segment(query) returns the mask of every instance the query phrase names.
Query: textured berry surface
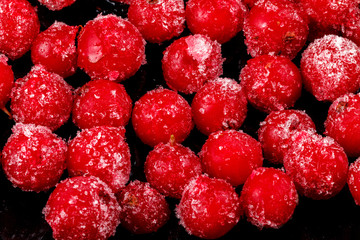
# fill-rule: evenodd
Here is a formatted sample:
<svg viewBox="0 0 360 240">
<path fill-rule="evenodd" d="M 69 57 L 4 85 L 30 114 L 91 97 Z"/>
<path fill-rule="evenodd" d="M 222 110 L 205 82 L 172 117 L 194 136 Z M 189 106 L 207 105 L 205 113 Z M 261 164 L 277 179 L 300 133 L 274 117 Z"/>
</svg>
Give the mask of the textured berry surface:
<svg viewBox="0 0 360 240">
<path fill-rule="evenodd" d="M 360 164 L 360 160 L 359 159 L 355 159 L 357 160 L 350 165 L 348 175 L 347 182 L 349 189 L 356 204 L 356 205 L 360 205 Z"/>
<path fill-rule="evenodd" d="M 261 229 L 264 228 L 278 228 L 287 223 L 292 216 L 295 209 L 298 203 L 298 195 L 295 186 L 290 177 L 280 170 L 272 168 L 267 168 L 261 167 L 253 171 L 245 183 L 241 193 L 242 205 L 248 220 L 254 225 Z"/>
<path fill-rule="evenodd" d="M 131 116 L 132 105 L 132 101 L 130 97 L 127 93 L 123 85 L 107 80 L 95 80 L 89 82 L 76 91 L 75 94 L 74 106 L 72 110 L 72 120 L 81 129 L 94 127 L 97 126 L 111 126 L 118 127 L 125 126 L 128 122 Z"/>
<path fill-rule="evenodd" d="M 69 6 L 75 2 L 77 0 L 38 0 L 42 5 L 46 6 L 49 10 L 56 11 L 57 11 Z"/>
<path fill-rule="evenodd" d="M 0 57 L 0 109 L 4 108 L 10 97 L 11 90 L 14 84 L 14 74 L 12 70 L 12 67 L 7 63 L 8 59 L 6 56 L 1 54 Z"/>
<path fill-rule="evenodd" d="M 73 100 L 73 95 L 71 86 L 66 83 L 63 78 L 56 74 L 48 72 L 40 65 L 36 65 L 31 70 L 24 78 L 19 79 L 15 82 L 15 86 L 12 91 L 10 107 L 13 115 L 13 117 L 16 122 L 29 123 L 46 126 L 52 130 L 56 130 L 66 122 L 70 116 Z"/>
<path fill-rule="evenodd" d="M 175 92 L 167 89 L 161 88 L 161 87 L 148 92 L 139 99 L 135 104 L 132 115 L 132 124 L 136 134 L 146 145 L 154 146 L 161 142 L 167 143 L 170 139 L 171 135 L 174 135 L 176 142 L 180 143 L 186 139 L 194 125 L 192 119 L 191 108 L 185 99 Z"/>
<path fill-rule="evenodd" d="M 141 182 L 136 180 L 137 181 L 132 182 L 123 189 L 118 199 L 119 199 L 120 205 L 122 209 L 121 214 L 122 226 L 134 233 L 139 234 L 143 234 L 148 233 L 155 232 L 165 224 L 168 220 L 170 216 L 170 212 L 169 207 L 166 201 L 164 196 L 160 194 L 157 190 L 153 189 L 148 183 Z"/>
<path fill-rule="evenodd" d="M 46 127 L 40 126 L 36 126 L 32 124 L 21 124 L 21 123 L 14 126 L 12 130 L 13 132 L 6 144 L 2 152 L 2 164 L 4 172 L 13 185 L 25 191 L 34 191 L 36 192 L 45 191 L 54 186 L 59 180 L 65 168 L 65 162 L 67 150 L 67 146 L 64 140 L 61 139 L 51 132 L 51 130 Z"/>
<path fill-rule="evenodd" d="M 202 238 L 209 239 L 214 239 L 223 236 L 235 226 L 239 220 L 241 214 L 239 198 L 232 186 L 223 180 L 208 177 L 205 175 L 201 175 L 190 182 L 185 188 L 180 202 L 176 209 L 177 215 L 180 220 L 180 224 L 184 227 L 189 234 Z"/>
<path fill-rule="evenodd" d="M 120 207 L 114 195 L 109 187 L 102 181 L 95 177 L 88 177 L 78 176 L 80 177 L 69 178 L 59 183 L 51 194 L 43 211 L 46 220 L 52 229 L 54 239 L 58 240 L 62 239 L 75 240 L 105 240 L 116 233 L 115 231 L 120 222 Z"/>
<path fill-rule="evenodd" d="M 155 146 L 153 150 L 148 155 L 144 166 L 146 178 L 150 185 L 166 196 L 180 199 L 185 186 L 192 178 L 196 177 L 202 173 L 202 170 L 200 160 L 193 151 L 179 144 L 170 142 L 165 144 L 161 143 Z"/>
<path fill-rule="evenodd" d="M 295 135 L 291 146 L 284 158 L 284 165 L 286 172 L 294 182 L 299 193 L 309 198 L 316 199 L 327 199 L 332 197 L 339 193 L 346 183 L 348 168 L 348 160 L 343 148 L 330 137 L 323 137 L 312 132 L 302 131 Z"/>
<path fill-rule="evenodd" d="M 65 78 L 74 74 L 76 70 L 77 66 L 77 55 L 75 43 L 76 36 L 78 31 L 79 27 L 74 26 L 70 26 L 64 23 L 60 22 L 56 22 L 47 29 L 39 34 L 35 39 L 32 45 L 31 50 L 31 56 L 33 64 L 42 64 L 49 72 L 53 72 Z"/>
<path fill-rule="evenodd" d="M 79 132 L 77 136 L 70 141 L 69 145 L 67 165 L 68 171 L 71 176 L 88 175 L 96 176 L 107 184 L 116 193 L 122 189 L 129 180 L 131 167 L 130 154 L 129 148 L 124 138 L 124 128 L 119 128 L 103 126 L 87 129 Z"/>
<path fill-rule="evenodd" d="M 162 62 L 162 68 L 164 77 L 166 82 L 171 89 L 179 91 L 188 94 L 196 92 L 203 86 L 206 81 L 212 80 L 220 76 L 223 72 L 222 65 L 224 60 L 221 54 L 221 47 L 218 43 L 203 35 L 197 34 L 180 38 L 176 40 L 165 50 Z"/>
<path fill-rule="evenodd" d="M 100 15 L 87 23 L 81 32 L 78 38 L 78 66 L 83 69 L 92 79 L 105 79 L 115 81 L 122 81 L 134 75 L 140 67 L 145 61 L 145 42 L 137 28 L 126 20 L 111 14 L 104 16 Z"/>
<path fill-rule="evenodd" d="M 298 110 L 282 110 L 280 111 L 274 111 L 269 114 L 264 121 L 260 123 L 260 127 L 258 131 L 258 137 L 263 149 L 265 159 L 275 164 L 282 164 L 285 155 L 291 145 L 291 137 L 298 131 L 305 130 L 309 130 L 316 131 L 315 126 L 312 120 L 305 112 Z"/>
<path fill-rule="evenodd" d="M 191 105 L 194 122 L 196 126 L 203 134 L 208 135 L 213 132 L 220 130 L 233 129 L 238 129 L 243 123 L 246 117 L 247 111 L 247 102 L 245 94 L 241 86 L 234 80 L 227 78 L 219 78 L 208 82 L 196 93 Z"/>
<path fill-rule="evenodd" d="M 254 169 L 262 166 L 263 160 L 262 151 L 260 143 L 250 136 L 240 131 L 230 130 L 220 131 L 211 134 L 203 146 L 199 155 L 200 155 L 203 171 L 213 177 L 224 179 L 234 186 L 237 186 L 243 184 Z"/>
</svg>

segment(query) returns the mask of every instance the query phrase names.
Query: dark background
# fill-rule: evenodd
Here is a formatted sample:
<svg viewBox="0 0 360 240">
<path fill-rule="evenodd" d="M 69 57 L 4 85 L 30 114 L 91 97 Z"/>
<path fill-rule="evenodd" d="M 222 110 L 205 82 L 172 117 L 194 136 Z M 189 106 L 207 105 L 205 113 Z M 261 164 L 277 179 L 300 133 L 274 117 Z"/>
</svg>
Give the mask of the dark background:
<svg viewBox="0 0 360 240">
<path fill-rule="evenodd" d="M 318 239 L 360 239 L 360 207 L 356 206 L 346 185 L 340 194 L 329 200 L 323 201 L 315 201 L 301 197 L 292 219 L 280 229 L 276 230 L 270 229 L 259 230 L 244 219 L 240 220 L 237 226 L 221 239 Z M 4 240 L 14 239 L 19 240 L 41 239 L 48 240 L 52 239 L 52 233 L 42 214 L 42 210 L 52 189 L 45 193 L 23 192 L 17 188 L 13 188 L 0 169 L 0 237 Z M 126 18 L 127 9 L 126 5 L 105 0 L 79 0 L 71 6 L 58 12 L 53 12 L 38 4 L 37 0 L 29 0 L 33 5 L 38 7 L 38 11 L 42 31 L 49 27 L 55 20 L 64 22 L 70 25 L 84 25 L 99 14 L 115 14 Z M 146 92 L 160 85 L 166 87 L 161 70 L 162 53 L 172 41 L 161 44 L 146 44 L 146 51 L 147 64 L 142 66 L 135 76 L 123 82 L 134 103 Z M 249 58 L 246 52 L 243 34 L 239 33 L 235 38 L 222 46 L 223 57 L 226 58 L 223 77 L 229 77 L 237 80 L 241 69 Z M 119 225 L 114 239 L 198 239 L 188 235 L 179 224 L 173 212 L 170 221 L 156 233 L 145 235 L 133 235 Z M 131 149 L 132 159 L 132 167 L 131 180 L 138 179 L 144 181 L 143 164 L 147 155 L 151 148 L 145 145 L 136 137 L 130 122 L 126 134 L 127 140 Z M 317 102 L 314 97 L 304 90 L 302 95 L 293 108 L 305 110 L 313 118 L 319 133 L 323 133 L 324 129 L 323 124 L 326 118 L 328 108 L 330 104 Z M 256 138 L 259 124 L 267 116 L 249 106 L 248 115 L 241 129 Z M 32 65 L 29 52 L 19 60 L 9 62 L 13 68 L 16 78 L 23 77 L 30 69 Z M 2 149 L 11 133 L 11 128 L 14 123 L 5 113 L 0 112 L 0 149 Z M 183 144 L 198 153 L 207 138 L 195 129 Z M 73 138 L 79 129 L 70 121 L 55 132 L 55 133 L 67 140 Z M 91 79 L 79 69 L 76 74 L 66 79 L 75 89 Z M 173 199 L 168 199 L 172 211 L 178 202 Z M 194 95 L 183 95 L 190 103 Z M 186 29 L 181 36 L 187 36 L 190 32 Z M 293 61 L 298 65 L 301 54 Z M 62 178 L 67 178 L 67 173 L 65 172 Z M 271 166 L 265 161 L 264 166 Z M 355 159 L 349 159 L 350 163 Z M 240 188 L 236 190 L 240 193 Z"/>
</svg>

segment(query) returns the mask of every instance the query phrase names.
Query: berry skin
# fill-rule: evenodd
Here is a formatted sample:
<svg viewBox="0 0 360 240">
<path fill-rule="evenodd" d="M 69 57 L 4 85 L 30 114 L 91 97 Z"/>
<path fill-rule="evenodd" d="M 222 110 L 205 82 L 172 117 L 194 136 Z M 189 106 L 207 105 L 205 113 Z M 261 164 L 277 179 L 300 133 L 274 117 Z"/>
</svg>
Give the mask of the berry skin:
<svg viewBox="0 0 360 240">
<path fill-rule="evenodd" d="M 46 220 L 51 227 L 53 232 L 53 239 L 58 240 L 105 240 L 114 235 L 117 227 L 120 222 L 120 207 L 114 195 L 109 187 L 102 181 L 95 177 L 88 177 L 80 176 L 67 179 L 58 184 L 55 189 L 51 194 L 43 211 Z"/>
<path fill-rule="evenodd" d="M 329 109 L 327 118 L 325 122 L 325 135 L 329 136 L 339 143 L 344 149 L 348 156 L 353 157 L 360 157 L 360 130 L 359 126 L 360 122 L 360 95 L 350 93 L 336 99 L 332 104 Z"/>
<path fill-rule="evenodd" d="M 32 42 L 40 31 L 40 23 L 36 12 L 34 7 L 26 0 L 0 0 L 0 12 L 3 14 L 0 14 L 0 53 L 4 54 L 8 57 L 13 60 L 17 59 L 24 55 L 26 52 L 30 50 Z"/>
<path fill-rule="evenodd" d="M 213 40 L 218 42 L 221 44 L 226 42 L 235 36 L 238 32 L 242 30 L 245 15 L 247 12 L 246 6 L 241 1 L 235 0 L 188 0 L 186 7 L 186 19 L 188 27 L 193 34 L 201 34 L 209 36 Z"/>
<path fill-rule="evenodd" d="M 109 127 L 105 126 L 101 126 L 84 130 L 78 133 L 76 137 L 70 141 L 68 151 L 67 168 L 70 176 L 91 175 L 97 177 L 106 183 L 113 191 L 115 193 L 119 192 L 129 180 L 131 167 L 130 154 L 129 148 L 124 138 L 125 130 L 122 128 Z"/>
<path fill-rule="evenodd" d="M 232 186 L 224 180 L 209 177 L 205 175 L 201 175 L 191 181 L 185 188 L 180 202 L 176 209 L 177 216 L 180 220 L 180 223 L 190 235 L 192 235 L 206 239 L 214 239 L 223 236 L 235 226 L 239 220 L 242 212 L 241 211 L 239 198 Z"/>
<path fill-rule="evenodd" d="M 294 184 L 288 175 L 287 175 L 282 171 L 278 169 L 261 167 L 254 170 L 246 181 L 242 190 L 241 195 L 242 205 L 249 222 L 261 229 L 264 228 L 279 228 L 289 221 L 298 203 L 298 195 Z"/>
<path fill-rule="evenodd" d="M 150 146 L 154 146 L 161 142 L 165 143 L 170 140 L 171 135 L 174 135 L 176 142 L 180 143 L 186 139 L 194 125 L 192 119 L 191 108 L 187 101 L 175 92 L 161 87 L 148 92 L 139 99 L 135 104 L 132 115 L 132 124 L 136 134 L 140 138 L 142 142 Z"/>
<path fill-rule="evenodd" d="M 219 131 L 211 134 L 203 146 L 199 155 L 201 160 L 203 171 L 213 177 L 224 179 L 234 186 L 237 186 L 243 184 L 254 169 L 262 166 L 263 160 L 262 151 L 260 143 L 250 136 L 240 131 L 232 130 L 228 130 L 224 131 Z"/>
<path fill-rule="evenodd" d="M 360 186 L 360 162 L 359 157 L 358 159 L 350 165 L 348 174 L 347 183 L 351 194 L 354 200 L 356 205 L 360 205 L 360 190 L 359 192 Z"/>
<path fill-rule="evenodd" d="M 83 69 L 93 80 L 100 79 L 105 79 L 113 81 L 122 81 L 134 75 L 140 67 L 145 61 L 145 42 L 137 28 L 128 21 L 114 15 L 108 15 L 104 16 L 100 15 L 94 19 L 88 22 L 80 33 L 78 40 L 78 66 Z"/>
<path fill-rule="evenodd" d="M 2 152 L 2 164 L 4 172 L 9 180 L 12 182 L 15 187 L 18 187 L 24 191 L 33 191 L 38 192 L 47 190 L 54 186 L 59 180 L 65 168 L 65 163 L 67 148 L 65 141 L 61 139 L 51 132 L 51 130 L 46 127 L 20 123 L 15 125 L 12 129 L 13 133 L 8 140 Z"/>
<path fill-rule="evenodd" d="M 260 0 L 249 12 L 244 22 L 244 27 L 245 43 L 248 48 L 248 53 L 253 57 L 267 54 L 276 55 L 281 55 L 293 59 L 306 43 L 309 30 L 307 20 L 304 14 L 300 9 L 298 5 L 290 2 L 280 1 L 276 1 Z"/>
<path fill-rule="evenodd" d="M 11 104 L 10 106 L 15 122 L 30 123 L 49 127 L 53 131 L 57 129 L 65 123 L 70 116 L 73 102 L 73 95 L 71 86 L 66 83 L 63 78 L 56 74 L 48 72 L 40 65 L 35 65 L 25 77 L 16 81 L 11 96 Z"/>
<path fill-rule="evenodd" d="M 260 123 L 260 127 L 258 131 L 258 137 L 262 147 L 265 159 L 269 161 L 274 164 L 283 164 L 283 159 L 291 144 L 291 137 L 298 131 L 305 130 L 312 131 L 316 131 L 315 125 L 312 120 L 305 112 L 297 110 L 282 110 L 280 111 L 274 111 L 270 113 L 262 123 Z"/>
<path fill-rule="evenodd" d="M 180 35 L 184 29 L 185 25 L 185 17 L 184 0 L 138 0 L 133 2 L 130 6 L 128 11 L 128 15 L 129 21 L 137 27 L 141 33 L 145 40 L 154 43 L 160 43 L 172 39 L 172 38 Z"/>
<path fill-rule="evenodd" d="M 49 10 L 56 11 L 60 10 L 73 4 L 76 0 L 38 0 L 40 3 L 41 4 L 47 7 Z"/>
<path fill-rule="evenodd" d="M 269 113 L 272 111 L 282 110 L 293 106 L 298 98 L 300 97 L 302 88 L 302 80 L 300 72 L 296 65 L 287 58 L 279 56 L 262 55 L 249 60 L 246 66 L 241 70 L 240 77 L 240 81 L 248 100 L 254 107 L 264 112 Z"/>
<path fill-rule="evenodd" d="M 303 77 L 304 88 L 311 93 L 320 101 L 333 101 L 344 94 L 349 93 L 356 92 L 360 86 L 360 48 L 353 42 L 345 38 L 334 35 L 326 35 L 310 44 L 306 50 L 302 54 L 300 69 Z"/>
<path fill-rule="evenodd" d="M 284 158 L 284 165 L 286 172 L 294 182 L 299 194 L 303 195 L 306 197 L 317 200 L 328 199 L 339 193 L 346 183 L 348 168 L 348 160 L 343 148 L 330 137 L 323 137 L 312 132 L 305 131 L 301 131 L 296 134 L 293 137 L 292 145 Z"/>
<path fill-rule="evenodd" d="M 35 39 L 31 48 L 31 59 L 34 64 L 42 64 L 48 72 L 53 72 L 65 78 L 74 74 L 76 70 L 77 66 L 77 55 L 75 43 L 76 36 L 78 31 L 79 27 L 73 26 L 69 26 L 64 23 L 60 22 L 56 22 L 47 29 L 39 34 Z"/>
<path fill-rule="evenodd" d="M 165 144 L 161 143 L 155 146 L 153 150 L 148 155 L 144 164 L 146 178 L 150 185 L 166 196 L 169 196 L 175 198 L 180 199 L 184 188 L 191 179 L 201 174 L 202 170 L 200 160 L 193 151 L 177 143 L 175 143 L 171 142 Z"/>
<path fill-rule="evenodd" d="M 223 70 L 222 65 L 224 60 L 221 54 L 221 45 L 205 36 L 198 34 L 179 38 L 166 48 L 162 61 L 162 67 L 164 78 L 168 86 L 172 89 L 186 94 L 190 94 L 198 91 L 204 84 L 207 81 L 215 79 L 221 75 Z"/>
<path fill-rule="evenodd" d="M 133 233 L 138 234 L 143 234 L 155 232 L 160 228 L 168 221 L 170 216 L 170 212 L 169 207 L 166 201 L 164 196 L 162 195 L 156 190 L 151 187 L 149 183 L 141 182 L 137 180 L 132 182 L 123 189 L 118 199 L 119 202 L 122 209 L 121 216 L 122 222 L 122 226 L 124 227 Z"/>
<path fill-rule="evenodd" d="M 8 101 L 10 97 L 10 94 L 14 84 L 14 74 L 12 70 L 12 67 L 7 63 L 8 59 L 5 55 L 1 54 L 0 55 L 0 109 L 3 109 Z"/>
<path fill-rule="evenodd" d="M 107 80 L 95 80 L 87 83 L 75 92 L 76 96 L 74 102 L 74 106 L 72 110 L 72 120 L 78 127 L 82 129 L 105 125 L 117 127 L 126 126 L 131 116 L 132 105 L 132 101 L 130 97 L 127 93 L 123 85 Z"/>
<path fill-rule="evenodd" d="M 246 117 L 247 111 L 247 102 L 245 94 L 241 86 L 234 80 L 227 78 L 219 78 L 208 82 L 196 93 L 191 105 L 192 109 L 193 117 L 196 126 L 203 134 L 208 135 L 218 130 L 237 129 L 242 125 Z"/>
</svg>

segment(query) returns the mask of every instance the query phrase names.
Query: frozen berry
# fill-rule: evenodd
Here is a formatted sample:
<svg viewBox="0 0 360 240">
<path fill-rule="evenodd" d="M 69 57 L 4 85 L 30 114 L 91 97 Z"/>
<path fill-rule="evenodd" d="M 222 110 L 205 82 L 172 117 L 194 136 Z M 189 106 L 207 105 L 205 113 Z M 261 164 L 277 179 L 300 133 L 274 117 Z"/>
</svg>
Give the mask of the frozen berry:
<svg viewBox="0 0 360 240">
<path fill-rule="evenodd" d="M 137 28 L 128 21 L 114 15 L 108 15 L 104 16 L 100 15 L 94 19 L 88 22 L 80 33 L 78 40 L 78 66 L 83 69 L 92 79 L 106 79 L 114 81 L 122 81 L 134 75 L 140 67 L 145 61 L 145 42 Z"/>
<path fill-rule="evenodd" d="M 13 60 L 19 58 L 25 54 L 26 52 L 30 50 L 32 42 L 40 31 L 40 23 L 36 12 L 34 7 L 26 0 L 1 0 L 0 3 L 0 52 L 4 54 Z"/>
<path fill-rule="evenodd" d="M 312 132 L 306 131 L 301 131 L 294 135 L 291 147 L 287 152 L 284 158 L 284 166 L 287 174 L 292 178 L 299 193 L 309 198 L 316 199 L 327 199 L 336 195 L 345 186 L 348 169 L 348 160 L 343 148 L 330 137 L 323 137 Z"/>
<path fill-rule="evenodd" d="M 59 183 L 51 194 L 43 211 L 46 220 L 52 228 L 53 234 L 53 238 L 56 240 L 105 240 L 115 234 L 116 228 L 120 222 L 120 207 L 114 195 L 109 187 L 102 181 L 95 177 L 90 177 L 78 176 L 80 177 L 69 178 Z"/>
<path fill-rule="evenodd" d="M 358 158 L 357 160 L 350 165 L 348 175 L 347 181 L 350 192 L 356 204 L 356 205 L 360 205 L 360 158 Z"/>
<path fill-rule="evenodd" d="M 282 110 L 280 111 L 274 111 L 270 113 L 262 123 L 260 123 L 260 127 L 258 131 L 258 137 L 263 149 L 265 159 L 275 164 L 282 164 L 285 155 L 291 145 L 291 136 L 298 131 L 305 130 L 309 130 L 316 131 L 315 126 L 312 120 L 305 112 L 297 110 Z"/>
<path fill-rule="evenodd" d="M 185 17 L 184 0 L 137 0 L 132 3 L 129 8 L 128 13 L 128 17 L 130 22 L 136 26 L 141 33 L 145 40 L 154 43 L 160 43 L 173 38 L 174 37 L 179 36 L 184 29 L 185 25 Z"/>
<path fill-rule="evenodd" d="M 129 180 L 131 167 L 130 154 L 129 148 L 124 138 L 124 128 L 101 126 L 83 130 L 78 133 L 76 137 L 70 141 L 69 145 L 67 165 L 68 171 L 71 176 L 88 175 L 96 176 L 106 183 L 110 187 L 112 188 L 114 193 L 119 192 Z"/>
<path fill-rule="evenodd" d="M 263 160 L 262 151 L 260 143 L 250 136 L 240 131 L 232 130 L 228 130 L 224 131 L 219 131 L 211 134 L 203 146 L 199 155 L 200 155 L 203 171 L 213 177 L 224 179 L 234 186 L 237 186 L 243 184 L 254 169 L 262 166 Z"/>
<path fill-rule="evenodd" d="M 303 76 L 303 82 L 306 90 L 313 94 L 319 101 L 333 101 L 337 98 L 347 93 L 356 92 L 360 86 L 360 48 L 353 42 L 345 38 L 334 35 L 327 35 L 322 38 L 317 39 L 309 45 L 307 49 L 303 52 L 301 60 L 301 72 Z"/>
<path fill-rule="evenodd" d="M 344 36 L 356 43 L 359 47 L 360 45 L 360 8 L 356 8 L 347 19 L 343 25 L 342 23 L 342 27 L 341 30 Z"/>
<path fill-rule="evenodd" d="M 280 1 L 276 1 L 260 0 L 250 11 L 244 22 L 244 34 L 246 38 L 245 43 L 248 48 L 248 53 L 253 57 L 266 54 L 284 55 L 292 60 L 302 48 L 306 42 L 309 30 L 307 20 L 304 14 L 296 4 L 290 2 Z"/>
<path fill-rule="evenodd" d="M 18 187 L 25 191 L 34 191 L 36 192 L 45 191 L 54 186 L 59 180 L 65 168 L 65 163 L 67 148 L 65 141 L 64 141 L 51 132 L 51 130 L 46 127 L 40 126 L 36 126 L 32 124 L 20 124 L 15 125 L 12 130 L 13 132 L 6 144 L 2 152 L 2 164 L 5 174 L 15 187 Z"/>
<path fill-rule="evenodd" d="M 41 4 L 47 7 L 49 10 L 56 11 L 60 10 L 73 4 L 76 0 L 38 0 L 40 3 Z"/>
<path fill-rule="evenodd" d="M 40 65 L 35 65 L 25 77 L 17 80 L 11 96 L 11 103 L 10 107 L 15 121 L 25 123 L 34 123 L 32 124 L 47 126 L 52 130 L 56 130 L 66 122 L 70 116 L 73 100 L 73 95 L 71 86 L 66 83 L 63 78 L 56 74 L 48 72 Z"/>
<path fill-rule="evenodd" d="M 193 178 L 201 174 L 202 172 L 200 160 L 192 150 L 176 143 L 170 142 L 166 144 L 161 143 L 155 146 L 153 150 L 147 156 L 144 168 L 146 178 L 150 185 L 166 196 L 180 199 L 185 185 Z"/>
<path fill-rule="evenodd" d="M 185 99 L 175 92 L 167 89 L 161 88 L 161 87 L 148 92 L 139 99 L 135 104 L 132 115 L 132 123 L 136 134 L 146 145 L 154 146 L 161 142 L 165 143 L 169 141 L 171 135 L 174 135 L 176 142 L 180 143 L 186 139 L 194 125 L 192 119 L 191 107 Z"/>
<path fill-rule="evenodd" d="M 123 85 L 107 80 L 96 80 L 89 82 L 76 91 L 76 96 L 74 102 L 74 107 L 72 111 L 72 118 L 74 123 L 81 129 L 104 125 L 117 127 L 124 126 L 127 124 L 131 116 L 132 102 Z"/>
<path fill-rule="evenodd" d="M 225 43 L 235 36 L 243 27 L 244 18 L 247 10 L 242 1 L 234 0 L 188 0 L 186 8 L 186 21 L 188 27 L 193 34 L 201 34 L 209 36 L 211 39 L 220 43 Z"/>
<path fill-rule="evenodd" d="M 273 111 L 286 109 L 293 106 L 298 98 L 300 97 L 302 88 L 302 80 L 300 72 L 296 65 L 287 58 L 279 56 L 262 55 L 249 60 L 246 65 L 241 71 L 240 77 L 240 81 L 249 102 L 256 108 L 262 111 L 269 113 Z"/>
<path fill-rule="evenodd" d="M 12 70 L 12 67 L 7 63 L 8 59 L 5 55 L 1 54 L 0 55 L 0 109 L 3 109 L 8 101 L 10 97 L 11 90 L 14 84 L 14 74 Z"/>
<path fill-rule="evenodd" d="M 220 130 L 233 129 L 238 129 L 243 123 L 246 117 L 247 111 L 247 103 L 246 96 L 241 86 L 234 80 L 227 78 L 218 78 L 218 79 L 207 82 L 195 95 L 191 105 L 192 109 L 193 117 L 196 127 L 204 134 L 208 135 L 213 132 Z"/>
<path fill-rule="evenodd" d="M 118 199 L 122 209 L 121 214 L 122 226 L 132 232 L 136 234 L 144 234 L 148 233 L 155 232 L 165 224 L 168 220 L 170 216 L 170 212 L 169 207 L 166 201 L 164 196 L 160 194 L 157 190 L 151 188 L 149 183 L 141 182 L 137 180 L 132 182 L 127 186 L 123 189 Z"/>
<path fill-rule="evenodd" d="M 56 22 L 43 32 L 40 33 L 35 39 L 33 44 L 31 48 L 31 56 L 33 64 L 42 64 L 49 72 L 53 72 L 65 78 L 75 73 L 77 66 L 77 56 L 75 42 L 76 37 L 79 27 L 71 26 L 65 24 L 61 22 Z"/>
<path fill-rule="evenodd" d="M 360 95 L 350 93 L 336 99 L 332 104 L 329 109 L 327 118 L 325 122 L 325 135 L 329 136 L 339 143 L 344 149 L 348 156 L 353 157 L 360 157 Z"/>
<path fill-rule="evenodd" d="M 185 188 L 180 202 L 176 209 L 176 212 L 181 224 L 189 234 L 202 238 L 209 239 L 214 239 L 223 236 L 235 226 L 239 220 L 241 214 L 239 198 L 232 186 L 223 180 L 209 177 L 205 175 L 201 175 L 190 182 Z"/>
<path fill-rule="evenodd" d="M 206 81 L 215 79 L 221 75 L 223 70 L 222 65 L 224 60 L 221 54 L 221 45 L 211 40 L 207 37 L 202 35 L 197 34 L 184 37 L 174 41 L 165 51 L 162 61 L 162 67 L 165 80 L 170 88 L 184 93 L 189 94 L 196 92 L 203 86 Z"/>
<path fill-rule="evenodd" d="M 242 205 L 249 222 L 261 229 L 264 228 L 279 228 L 289 221 L 298 203 L 298 195 L 294 184 L 290 177 L 282 171 L 278 169 L 261 167 L 254 170 L 246 181 L 242 190 L 241 195 Z"/>
</svg>

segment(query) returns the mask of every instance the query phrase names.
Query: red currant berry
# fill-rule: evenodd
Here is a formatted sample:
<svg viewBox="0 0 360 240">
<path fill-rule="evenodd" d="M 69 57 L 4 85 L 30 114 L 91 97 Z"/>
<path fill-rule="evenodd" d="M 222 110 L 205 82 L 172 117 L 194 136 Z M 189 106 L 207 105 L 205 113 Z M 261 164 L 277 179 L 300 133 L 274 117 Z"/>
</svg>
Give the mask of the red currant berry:
<svg viewBox="0 0 360 240">
<path fill-rule="evenodd" d="M 356 205 L 360 205 L 360 159 L 359 157 L 357 160 L 350 165 L 348 175 L 347 181 L 350 192 L 354 200 Z"/>
<path fill-rule="evenodd" d="M 1 54 L 0 55 L 0 109 L 3 109 L 8 101 L 10 97 L 10 94 L 14 84 L 14 74 L 11 67 L 7 64 L 8 59 L 5 55 Z"/>
<path fill-rule="evenodd" d="M 50 10 L 55 11 L 60 10 L 73 4 L 76 0 L 38 0 L 40 3 L 41 4 L 45 6 Z"/>
</svg>

